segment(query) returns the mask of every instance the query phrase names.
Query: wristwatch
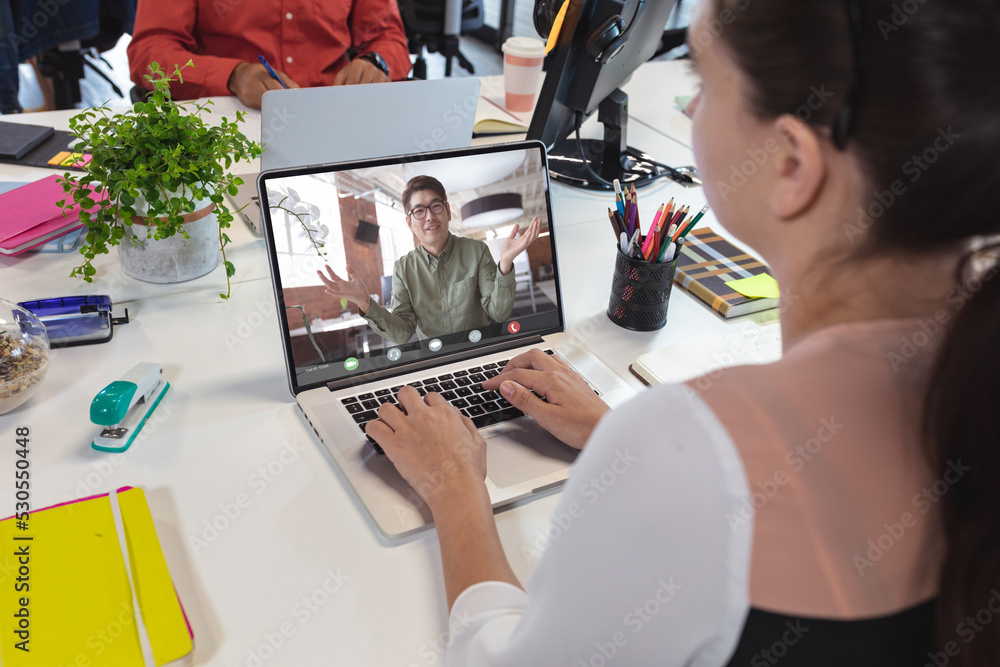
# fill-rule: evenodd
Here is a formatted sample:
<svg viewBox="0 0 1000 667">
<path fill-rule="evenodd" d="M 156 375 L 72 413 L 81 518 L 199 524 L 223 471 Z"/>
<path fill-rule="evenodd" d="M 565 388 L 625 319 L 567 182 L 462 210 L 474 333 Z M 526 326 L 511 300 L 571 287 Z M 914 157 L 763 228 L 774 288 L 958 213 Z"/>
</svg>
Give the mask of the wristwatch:
<svg viewBox="0 0 1000 667">
<path fill-rule="evenodd" d="M 368 52 L 357 57 L 366 60 L 370 62 L 387 76 L 389 76 L 389 67 L 381 55 L 376 52 Z"/>
</svg>

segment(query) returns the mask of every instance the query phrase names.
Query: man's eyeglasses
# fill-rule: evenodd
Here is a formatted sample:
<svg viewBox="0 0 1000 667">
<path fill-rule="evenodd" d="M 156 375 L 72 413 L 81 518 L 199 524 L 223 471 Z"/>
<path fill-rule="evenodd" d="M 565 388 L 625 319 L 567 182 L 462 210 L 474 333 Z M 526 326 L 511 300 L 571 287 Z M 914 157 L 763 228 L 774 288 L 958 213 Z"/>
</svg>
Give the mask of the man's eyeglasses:
<svg viewBox="0 0 1000 667">
<path fill-rule="evenodd" d="M 420 205 L 414 207 L 410 210 L 408 215 L 414 219 L 419 220 L 423 220 L 429 211 L 435 215 L 441 215 L 445 210 L 446 206 L 445 202 L 440 199 L 435 199 L 427 206 Z"/>
</svg>

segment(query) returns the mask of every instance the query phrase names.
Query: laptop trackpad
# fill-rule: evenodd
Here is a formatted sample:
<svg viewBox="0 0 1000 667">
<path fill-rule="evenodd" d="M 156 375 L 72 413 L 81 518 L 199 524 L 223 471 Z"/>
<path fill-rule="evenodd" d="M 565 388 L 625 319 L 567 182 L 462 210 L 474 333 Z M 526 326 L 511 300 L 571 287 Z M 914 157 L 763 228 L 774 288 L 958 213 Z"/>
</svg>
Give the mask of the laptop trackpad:
<svg viewBox="0 0 1000 667">
<path fill-rule="evenodd" d="M 487 448 L 487 475 L 496 486 L 501 488 L 523 483 L 536 478 L 566 469 L 575 459 L 579 452 L 560 441 L 535 423 L 525 427 L 505 428 L 501 426 L 494 432 L 486 436 Z"/>
</svg>

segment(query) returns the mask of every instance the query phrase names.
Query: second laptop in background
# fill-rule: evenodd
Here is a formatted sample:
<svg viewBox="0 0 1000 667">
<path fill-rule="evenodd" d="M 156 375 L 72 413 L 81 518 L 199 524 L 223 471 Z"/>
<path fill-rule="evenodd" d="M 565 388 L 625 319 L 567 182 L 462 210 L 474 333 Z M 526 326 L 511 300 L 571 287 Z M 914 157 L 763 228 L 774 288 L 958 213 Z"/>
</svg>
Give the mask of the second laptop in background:
<svg viewBox="0 0 1000 667">
<path fill-rule="evenodd" d="M 273 90 L 263 94 L 261 115 L 261 141 L 265 144 L 260 166 L 262 170 L 313 165 L 470 146 L 479 95 L 479 80 L 471 77 L 423 81 L 418 80 L 366 85 Z M 256 190 L 256 173 L 241 174 L 244 181 L 231 201 L 254 231 L 260 234 L 260 213 Z"/>
</svg>

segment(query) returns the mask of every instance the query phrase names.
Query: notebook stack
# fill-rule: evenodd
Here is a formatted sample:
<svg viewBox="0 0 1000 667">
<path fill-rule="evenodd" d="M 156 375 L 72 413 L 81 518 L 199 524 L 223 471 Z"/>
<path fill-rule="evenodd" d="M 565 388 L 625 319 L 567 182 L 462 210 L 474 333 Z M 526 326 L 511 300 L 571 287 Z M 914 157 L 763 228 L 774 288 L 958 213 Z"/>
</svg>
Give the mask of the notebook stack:
<svg viewBox="0 0 1000 667">
<path fill-rule="evenodd" d="M 15 255 L 84 226 L 80 220 L 78 210 L 64 212 L 56 203 L 66 197 L 62 186 L 58 183 L 59 175 L 54 175 L 20 187 L 0 195 L 0 254 Z"/>
</svg>

